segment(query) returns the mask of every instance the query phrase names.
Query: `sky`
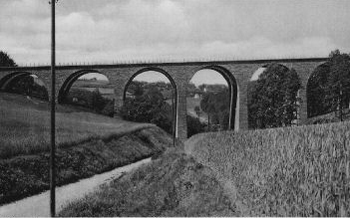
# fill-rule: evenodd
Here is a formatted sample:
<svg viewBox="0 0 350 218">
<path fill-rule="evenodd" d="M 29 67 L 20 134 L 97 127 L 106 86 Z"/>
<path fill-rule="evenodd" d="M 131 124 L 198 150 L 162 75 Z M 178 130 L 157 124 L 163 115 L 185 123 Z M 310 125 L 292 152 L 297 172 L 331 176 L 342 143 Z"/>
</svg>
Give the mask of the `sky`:
<svg viewBox="0 0 350 218">
<path fill-rule="evenodd" d="M 202 84 L 223 84 L 228 85 L 227 81 L 226 81 L 222 75 L 217 72 L 213 70 L 200 70 L 191 78 L 190 82 L 196 85 L 197 87 Z M 161 73 L 154 71 L 147 71 L 145 72 L 140 74 L 135 77 L 134 80 L 138 81 L 155 82 L 164 81 L 162 82 L 170 83 L 169 79 L 164 75 Z M 107 77 L 98 73 L 89 73 L 79 77 L 88 79 L 95 78 L 99 80 L 108 81 Z"/>
<path fill-rule="evenodd" d="M 344 52 L 350 52 L 350 0 L 344 0 L 59 0 L 56 7 L 56 55 L 57 63 L 108 63 L 120 61 L 152 60 L 156 61 L 204 59 L 235 59 L 241 60 L 274 58 L 313 57 L 325 57 L 333 50 L 337 48 Z M 19 64 L 33 64 L 40 65 L 50 63 L 50 6 L 47 0 L 0 0 L 0 49 L 6 52 Z"/>
<path fill-rule="evenodd" d="M 223 84 L 227 85 L 227 82 L 221 74 L 213 70 L 200 70 L 191 78 L 190 82 L 196 85 L 197 87 L 202 84 Z M 161 73 L 153 71 L 150 71 L 140 74 L 134 78 L 135 80 L 140 81 L 154 82 L 163 81 L 170 83 L 169 79 L 164 75 Z"/>
</svg>

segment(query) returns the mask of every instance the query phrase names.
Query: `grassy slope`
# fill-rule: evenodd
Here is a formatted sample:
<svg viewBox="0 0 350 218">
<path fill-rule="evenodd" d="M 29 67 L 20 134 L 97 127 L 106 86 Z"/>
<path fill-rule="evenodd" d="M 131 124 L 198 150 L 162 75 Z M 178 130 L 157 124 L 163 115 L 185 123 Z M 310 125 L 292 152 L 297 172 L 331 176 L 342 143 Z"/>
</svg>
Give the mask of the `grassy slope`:
<svg viewBox="0 0 350 218">
<path fill-rule="evenodd" d="M 230 199 L 235 201 L 240 211 L 246 216 L 334 216 L 350 216 L 350 209 L 350 185 L 350 123 L 334 123 L 328 124 L 252 131 L 211 133 L 196 135 L 186 142 L 186 151 L 194 156 L 197 161 L 213 169 L 217 174 L 217 178 L 231 187 Z"/>
<path fill-rule="evenodd" d="M 123 176 L 123 177 L 101 187 L 99 191 L 93 193 L 78 201 L 71 203 L 60 212 L 59 216 L 146 216 L 235 216 L 239 215 L 231 204 L 221 187 L 213 175 L 212 171 L 200 164 L 194 161 L 194 159 L 182 153 L 170 151 L 151 163 Z"/>
<path fill-rule="evenodd" d="M 152 127 L 129 133 L 119 137 L 102 140 L 93 140 L 71 147 L 58 149 L 56 153 L 56 159 L 58 171 L 57 178 L 57 184 L 61 185 L 77 181 L 82 178 L 86 178 L 102 172 L 108 171 L 120 166 L 126 165 L 162 152 L 167 148 L 172 147 L 172 139 L 162 129 Z M 49 152 L 45 152 L 33 155 L 24 155 L 4 160 L 0 160 L 0 204 L 7 203 L 31 195 L 36 194 L 49 188 Z"/>
<path fill-rule="evenodd" d="M 134 123 L 102 116 L 86 112 L 78 112 L 76 108 L 58 105 L 56 117 L 57 121 L 57 136 L 58 148 L 57 153 L 58 181 L 59 185 L 65 184 L 122 166 L 153 155 L 158 153 L 173 145 L 173 141 L 169 135 L 154 125 Z M 5 93 L 0 93 L 0 158 L 0 204 L 5 203 L 38 193 L 49 188 L 49 155 L 50 135 L 48 103 L 32 99 L 28 99 L 24 96 Z"/>
<path fill-rule="evenodd" d="M 33 99 L 28 99 L 24 96 L 5 93 L 0 93 L 0 158 L 10 158 L 17 155 L 28 154 L 34 154 L 40 152 L 49 150 L 50 140 L 50 115 L 48 103 Z M 78 112 L 75 108 L 61 106 L 59 105 L 57 109 L 56 118 L 56 142 L 59 147 L 67 147 L 71 146 L 94 139 L 104 139 L 108 138 L 146 127 L 153 126 L 149 124 L 142 124 L 129 122 L 118 119 L 113 119 L 100 115 L 84 112 Z"/>
</svg>

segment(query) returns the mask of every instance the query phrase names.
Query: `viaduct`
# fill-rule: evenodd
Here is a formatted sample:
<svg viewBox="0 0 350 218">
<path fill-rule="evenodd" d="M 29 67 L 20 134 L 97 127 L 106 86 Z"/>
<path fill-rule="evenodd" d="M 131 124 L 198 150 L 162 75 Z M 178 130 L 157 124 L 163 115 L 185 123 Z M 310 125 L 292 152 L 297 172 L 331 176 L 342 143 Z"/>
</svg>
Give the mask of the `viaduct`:
<svg viewBox="0 0 350 218">
<path fill-rule="evenodd" d="M 186 117 L 187 113 L 186 98 L 186 88 L 194 74 L 200 70 L 207 69 L 215 70 L 225 78 L 229 85 L 231 96 L 229 126 L 237 131 L 240 130 L 248 129 L 247 89 L 252 76 L 256 70 L 274 63 L 282 65 L 290 69 L 294 68 L 301 80 L 302 84 L 302 89 L 298 92 L 301 99 L 298 124 L 304 124 L 307 119 L 307 87 L 309 79 L 316 68 L 320 66 L 326 62 L 326 58 L 304 58 L 302 59 L 286 59 L 264 60 L 219 61 L 181 62 L 167 63 L 143 63 L 127 64 L 93 65 L 56 66 L 56 96 L 50 96 L 60 103 L 67 93 L 74 82 L 81 76 L 88 73 L 99 73 L 105 75 L 114 86 L 115 113 L 118 113 L 118 109 L 123 105 L 123 101 L 125 96 L 126 88 L 133 78 L 142 73 L 148 71 L 155 71 L 163 74 L 169 79 L 175 90 L 174 130 L 174 136 L 176 139 L 183 140 L 187 138 L 187 128 Z M 4 90 L 10 83 L 14 79 L 22 76 L 34 74 L 40 78 L 45 84 L 49 94 L 51 94 L 51 74 L 49 66 L 38 66 L 36 67 L 24 67 L 0 68 L 0 90 Z M 232 101 L 236 99 L 236 104 Z"/>
</svg>

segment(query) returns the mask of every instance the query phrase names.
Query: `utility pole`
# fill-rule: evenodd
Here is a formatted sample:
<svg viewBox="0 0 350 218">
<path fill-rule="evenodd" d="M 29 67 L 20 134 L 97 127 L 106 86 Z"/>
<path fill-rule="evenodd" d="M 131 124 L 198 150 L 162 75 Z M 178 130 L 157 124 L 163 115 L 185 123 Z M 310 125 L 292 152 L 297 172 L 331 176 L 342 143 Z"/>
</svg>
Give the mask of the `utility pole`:
<svg viewBox="0 0 350 218">
<path fill-rule="evenodd" d="M 55 140 L 55 121 L 56 123 L 55 116 L 55 81 L 55 5 L 57 0 L 52 0 L 49 2 L 51 5 L 51 77 L 51 131 L 51 137 L 50 160 L 50 213 L 51 217 L 55 217 L 56 210 L 55 205 L 56 205 L 55 198 L 56 200 L 55 191 L 56 182 L 55 180 L 56 176 L 55 155 L 56 151 Z"/>
</svg>

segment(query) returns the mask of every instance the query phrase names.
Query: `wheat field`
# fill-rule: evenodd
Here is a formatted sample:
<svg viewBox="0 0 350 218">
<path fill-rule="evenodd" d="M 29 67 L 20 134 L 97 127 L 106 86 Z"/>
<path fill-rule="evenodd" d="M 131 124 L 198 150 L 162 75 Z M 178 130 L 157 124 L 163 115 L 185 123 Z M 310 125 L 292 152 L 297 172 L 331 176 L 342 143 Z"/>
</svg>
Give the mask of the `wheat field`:
<svg viewBox="0 0 350 218">
<path fill-rule="evenodd" d="M 248 216 L 260 216 L 264 215 L 273 216 L 350 216 L 350 122 L 328 124 L 250 131 L 243 131 L 238 133 L 230 132 L 209 133 L 195 136 L 186 143 L 186 149 L 200 162 L 214 169 L 222 180 L 233 183 L 237 200 L 243 205 L 241 209 L 246 211 Z"/>
</svg>

